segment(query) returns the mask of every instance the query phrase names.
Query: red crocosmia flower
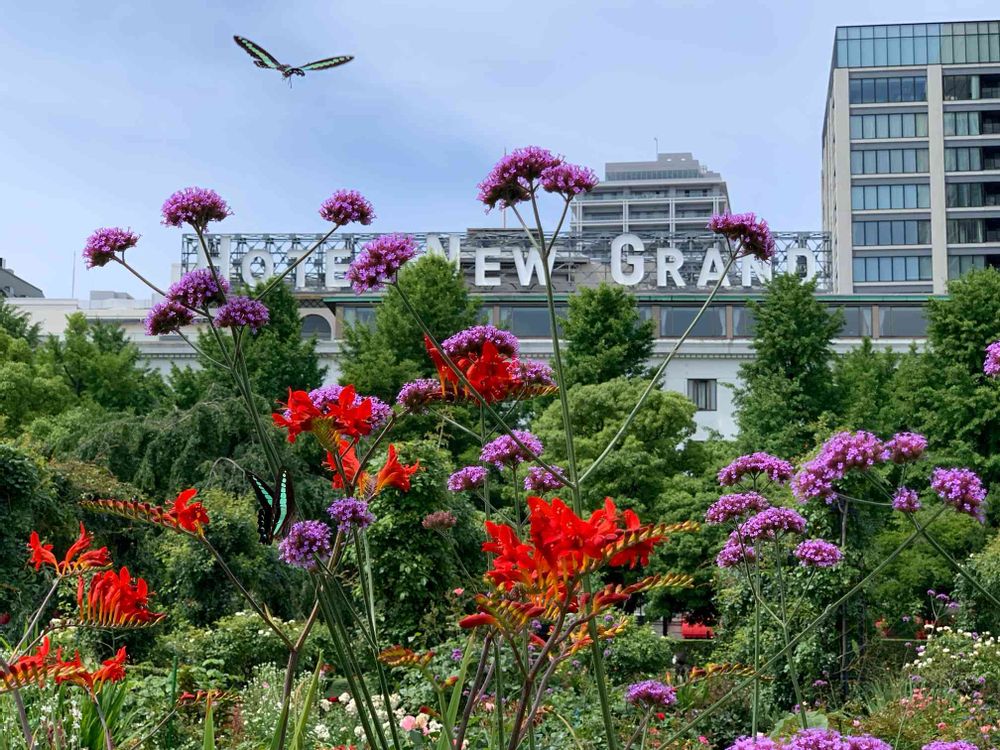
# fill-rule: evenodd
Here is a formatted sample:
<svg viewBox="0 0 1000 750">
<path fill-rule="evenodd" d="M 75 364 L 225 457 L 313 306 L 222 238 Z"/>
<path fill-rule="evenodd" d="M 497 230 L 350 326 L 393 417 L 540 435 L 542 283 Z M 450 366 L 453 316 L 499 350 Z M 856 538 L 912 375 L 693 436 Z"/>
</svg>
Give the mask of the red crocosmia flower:
<svg viewBox="0 0 1000 750">
<path fill-rule="evenodd" d="M 146 581 L 140 577 L 133 579 L 124 566 L 118 573 L 107 571 L 93 576 L 88 590 L 82 576 L 79 580 L 77 593 L 78 617 L 80 623 L 108 627 L 143 627 L 157 623 L 165 617 L 164 613 L 151 612 L 148 608 L 149 591 Z"/>
<path fill-rule="evenodd" d="M 354 444 L 340 439 L 339 443 L 340 455 L 340 464 L 343 469 L 343 476 L 337 465 L 335 458 L 331 452 L 327 452 L 326 466 L 333 471 L 332 488 L 343 490 L 347 484 L 356 484 L 359 493 L 363 495 L 368 482 L 368 477 L 367 473 L 360 471 L 360 463 L 357 457 Z"/>
<path fill-rule="evenodd" d="M 622 566 L 626 564 L 633 569 L 638 565 L 644 566 L 648 564 L 649 557 L 656 545 L 663 540 L 663 536 L 649 536 L 627 547 L 611 558 L 609 564 L 613 566 Z M 637 515 L 632 510 L 626 510 L 623 514 L 625 536 L 641 531 L 642 527 Z M 610 503 L 610 498 L 605 501 Z"/>
<path fill-rule="evenodd" d="M 490 401 L 498 401 L 506 397 L 515 384 L 510 365 L 510 360 L 500 355 L 493 342 L 486 340 L 479 355 L 470 355 L 467 364 L 463 361 L 463 370 L 471 385 L 485 398 Z"/>
<path fill-rule="evenodd" d="M 430 338 L 425 333 L 424 338 L 425 348 L 435 367 L 442 385 L 443 390 L 449 390 L 448 386 L 458 384 L 458 377 L 445 361 L 440 352 L 434 345 Z"/>
<path fill-rule="evenodd" d="M 0 669 L 0 688 L 7 690 L 26 686 L 32 684 L 42 685 L 48 675 L 48 670 L 52 663 L 50 656 L 50 641 L 46 635 L 33 654 L 25 654 L 11 661 L 7 670 Z"/>
<path fill-rule="evenodd" d="M 124 679 L 125 675 L 126 648 L 122 646 L 113 658 L 103 661 L 102 666 L 93 673 L 93 679 L 95 683 L 100 682 L 116 682 Z"/>
<path fill-rule="evenodd" d="M 493 616 L 486 613 L 476 613 L 463 617 L 459 622 L 459 626 L 464 629 L 468 629 L 488 625 L 496 625 L 497 621 Z"/>
<path fill-rule="evenodd" d="M 336 402 L 329 405 L 325 416 L 332 418 L 337 432 L 355 439 L 370 433 L 372 429 L 372 404 L 369 398 L 358 399 L 355 387 L 352 384 L 344 387 L 340 393 Z"/>
<path fill-rule="evenodd" d="M 29 561 L 39 571 L 43 565 L 50 565 L 60 577 L 108 567 L 112 563 L 106 547 L 93 550 L 89 549 L 93 539 L 81 522 L 79 536 L 67 550 L 62 561 L 58 561 L 52 552 L 53 544 L 41 544 L 38 532 L 32 531 L 29 537 L 28 548 L 31 553 Z"/>
<path fill-rule="evenodd" d="M 390 444 L 388 450 L 388 457 L 385 464 L 376 476 L 375 493 L 379 493 L 387 486 L 394 487 L 404 492 L 410 491 L 410 476 L 420 469 L 419 461 L 409 466 L 401 464 L 398 459 L 395 446 Z"/>
<path fill-rule="evenodd" d="M 272 414 L 274 425 L 288 429 L 288 442 L 293 443 L 301 432 L 307 432 L 311 430 L 313 420 L 322 416 L 322 412 L 314 404 L 306 391 L 289 389 L 288 401 L 283 405 L 286 407 L 285 411 Z"/>
<path fill-rule="evenodd" d="M 188 503 L 199 492 L 193 488 L 182 491 L 175 500 L 171 509 L 165 514 L 165 518 L 173 522 L 178 527 L 193 534 L 203 534 L 203 527 L 210 523 L 209 517 L 201 502 Z"/>
</svg>

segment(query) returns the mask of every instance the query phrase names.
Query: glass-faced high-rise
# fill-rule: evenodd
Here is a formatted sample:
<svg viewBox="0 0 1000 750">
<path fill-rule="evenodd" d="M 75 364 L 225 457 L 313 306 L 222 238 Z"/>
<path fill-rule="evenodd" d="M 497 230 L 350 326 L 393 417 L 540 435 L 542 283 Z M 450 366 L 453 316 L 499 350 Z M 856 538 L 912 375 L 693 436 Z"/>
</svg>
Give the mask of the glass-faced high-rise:
<svg viewBox="0 0 1000 750">
<path fill-rule="evenodd" d="M 830 233 L 834 264 L 834 288 L 840 292 L 944 292 L 947 281 L 974 267 L 1000 266 L 1000 21 L 838 27 L 836 31 L 823 134 L 822 180 L 824 229 Z"/>
</svg>

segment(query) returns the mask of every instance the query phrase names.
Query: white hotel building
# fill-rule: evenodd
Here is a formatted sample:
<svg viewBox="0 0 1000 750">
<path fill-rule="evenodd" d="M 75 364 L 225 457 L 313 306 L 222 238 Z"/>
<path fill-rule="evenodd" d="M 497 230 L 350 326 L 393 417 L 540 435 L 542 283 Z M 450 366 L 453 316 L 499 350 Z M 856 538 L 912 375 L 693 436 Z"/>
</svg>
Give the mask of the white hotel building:
<svg viewBox="0 0 1000 750">
<path fill-rule="evenodd" d="M 708 171 L 688 154 L 664 154 L 656 162 L 607 164 L 607 179 L 596 191 L 574 203 L 571 229 L 557 245 L 551 262 L 553 285 L 559 307 L 574 290 L 604 281 L 623 286 L 633 292 L 642 315 L 655 321 L 654 366 L 671 350 L 719 277 L 724 264 L 723 247 L 704 227 L 712 213 L 729 208 L 728 191 L 720 175 Z M 752 317 L 746 303 L 759 297 L 772 272 L 790 270 L 817 279 L 827 304 L 845 310 L 846 323 L 835 349 L 847 352 L 868 335 L 879 346 L 904 349 L 925 334 L 921 309 L 926 296 L 886 292 L 832 294 L 829 236 L 821 232 L 776 232 L 777 250 L 773 266 L 744 258 L 729 272 L 722 289 L 666 372 L 664 387 L 688 395 L 697 405 L 698 436 L 736 434 L 731 392 L 741 363 L 751 358 Z M 540 258 L 519 230 L 470 229 L 459 233 L 414 233 L 424 251 L 441 253 L 455 263 L 482 307 L 483 319 L 518 334 L 526 356 L 542 359 L 551 355 Z M 356 296 L 343 277 L 353 255 L 373 234 L 337 234 L 296 269 L 290 280 L 301 307 L 304 336 L 315 336 L 329 382 L 337 380 L 337 358 L 345 325 L 372 320 L 380 294 Z M 81 309 L 91 318 L 122 324 L 150 365 L 166 373 L 172 365 L 194 364 L 194 357 L 180 336 L 146 337 L 141 323 L 151 303 L 122 296 L 96 293 L 88 305 L 71 299 L 17 298 L 11 300 L 41 323 L 45 333 L 60 334 L 67 314 Z M 208 238 L 213 261 L 234 284 L 251 283 L 280 272 L 319 237 L 309 234 L 213 234 Z M 172 278 L 205 263 L 194 235 L 183 235 L 180 262 L 173 267 Z"/>
</svg>

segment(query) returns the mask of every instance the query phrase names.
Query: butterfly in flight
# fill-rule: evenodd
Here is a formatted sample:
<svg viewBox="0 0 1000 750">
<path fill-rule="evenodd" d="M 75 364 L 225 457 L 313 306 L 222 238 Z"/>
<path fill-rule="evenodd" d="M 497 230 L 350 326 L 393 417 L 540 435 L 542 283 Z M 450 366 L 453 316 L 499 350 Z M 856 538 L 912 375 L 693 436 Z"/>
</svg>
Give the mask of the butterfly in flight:
<svg viewBox="0 0 1000 750">
<path fill-rule="evenodd" d="M 258 523 L 258 534 L 261 545 L 270 545 L 276 537 L 285 537 L 292 523 L 296 510 L 292 480 L 287 469 L 282 468 L 274 488 L 270 487 L 266 482 L 257 475 L 249 471 L 245 471 L 246 477 L 250 482 L 258 503 L 257 519 Z"/>
<path fill-rule="evenodd" d="M 319 60 L 297 67 L 281 63 L 272 55 L 260 46 L 248 39 L 237 35 L 233 37 L 237 44 L 252 57 L 255 65 L 260 68 L 277 70 L 281 73 L 284 79 L 291 81 L 291 76 L 304 76 L 306 71 L 323 70 L 339 66 L 351 61 L 355 57 L 348 55 L 332 57 Z"/>
</svg>

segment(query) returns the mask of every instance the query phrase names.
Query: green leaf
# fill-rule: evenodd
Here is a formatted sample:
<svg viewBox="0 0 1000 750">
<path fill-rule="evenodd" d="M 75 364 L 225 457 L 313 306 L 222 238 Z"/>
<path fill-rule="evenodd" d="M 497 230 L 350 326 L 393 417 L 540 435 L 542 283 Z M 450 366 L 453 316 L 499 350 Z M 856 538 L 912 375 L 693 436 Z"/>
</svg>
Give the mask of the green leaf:
<svg viewBox="0 0 1000 750">
<path fill-rule="evenodd" d="M 204 725 L 203 744 L 203 750 L 215 750 L 215 738 L 213 714 L 211 699 L 210 697 L 207 701 L 205 721 Z"/>
<path fill-rule="evenodd" d="M 323 655 L 321 651 L 317 657 L 317 663 L 309 684 L 292 739 L 291 746 L 293 750 L 303 750 L 307 726 L 308 717 L 315 699 L 320 674 L 323 661 Z"/>
</svg>

